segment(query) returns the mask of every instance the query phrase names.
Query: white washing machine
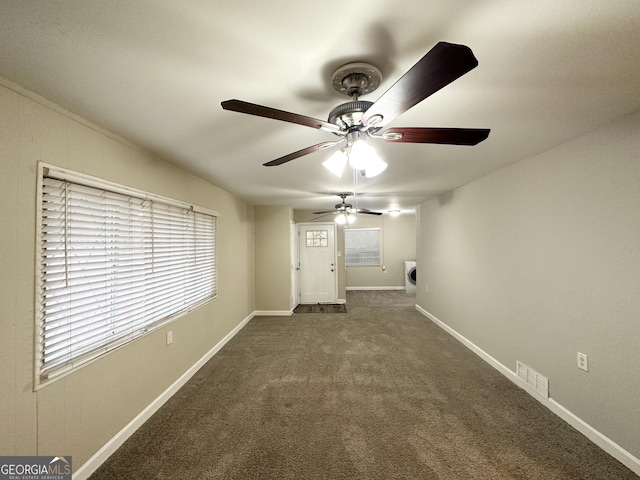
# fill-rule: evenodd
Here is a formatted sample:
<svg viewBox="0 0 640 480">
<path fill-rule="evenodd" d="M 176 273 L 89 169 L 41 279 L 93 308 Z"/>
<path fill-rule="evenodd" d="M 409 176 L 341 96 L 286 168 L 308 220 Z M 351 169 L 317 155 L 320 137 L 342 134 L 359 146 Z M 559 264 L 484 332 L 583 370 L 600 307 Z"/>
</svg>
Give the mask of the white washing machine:
<svg viewBox="0 0 640 480">
<path fill-rule="evenodd" d="M 404 261 L 404 272 L 405 286 L 405 290 L 407 294 L 416 294 L 416 261 Z"/>
</svg>

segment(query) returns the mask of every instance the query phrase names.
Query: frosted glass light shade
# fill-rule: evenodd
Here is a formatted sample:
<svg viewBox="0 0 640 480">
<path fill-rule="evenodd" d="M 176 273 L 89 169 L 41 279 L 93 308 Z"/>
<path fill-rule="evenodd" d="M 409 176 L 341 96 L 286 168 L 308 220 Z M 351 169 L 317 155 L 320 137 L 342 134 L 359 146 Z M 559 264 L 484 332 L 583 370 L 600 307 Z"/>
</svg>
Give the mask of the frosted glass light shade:
<svg viewBox="0 0 640 480">
<path fill-rule="evenodd" d="M 345 214 L 343 213 L 339 213 L 336 215 L 335 222 L 341 225 L 345 224 L 347 222 L 347 218 Z"/>
<path fill-rule="evenodd" d="M 377 155 L 374 149 L 365 141 L 361 139 L 357 139 L 353 144 L 350 149 L 349 158 L 349 163 L 351 167 L 357 170 L 366 170 L 367 165 L 370 157 Z"/>
<path fill-rule="evenodd" d="M 346 166 L 348 159 L 346 155 L 342 150 L 338 150 L 331 155 L 322 165 L 338 177 L 341 177 L 345 166 Z"/>
<path fill-rule="evenodd" d="M 368 160 L 367 165 L 365 169 L 365 176 L 369 178 L 378 175 L 384 171 L 388 166 L 386 162 L 384 162 L 375 152 Z"/>
</svg>

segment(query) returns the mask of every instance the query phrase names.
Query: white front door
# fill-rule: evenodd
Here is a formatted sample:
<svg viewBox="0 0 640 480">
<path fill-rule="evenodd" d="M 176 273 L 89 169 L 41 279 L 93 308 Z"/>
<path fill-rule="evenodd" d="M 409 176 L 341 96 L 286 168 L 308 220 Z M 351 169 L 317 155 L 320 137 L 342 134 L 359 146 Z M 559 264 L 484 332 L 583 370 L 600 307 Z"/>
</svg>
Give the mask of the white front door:
<svg viewBox="0 0 640 480">
<path fill-rule="evenodd" d="M 317 224 L 314 224 L 300 224 L 299 229 L 300 234 L 299 238 L 300 286 L 301 292 L 300 303 L 337 303 L 337 271 L 335 241 L 335 223 Z"/>
</svg>

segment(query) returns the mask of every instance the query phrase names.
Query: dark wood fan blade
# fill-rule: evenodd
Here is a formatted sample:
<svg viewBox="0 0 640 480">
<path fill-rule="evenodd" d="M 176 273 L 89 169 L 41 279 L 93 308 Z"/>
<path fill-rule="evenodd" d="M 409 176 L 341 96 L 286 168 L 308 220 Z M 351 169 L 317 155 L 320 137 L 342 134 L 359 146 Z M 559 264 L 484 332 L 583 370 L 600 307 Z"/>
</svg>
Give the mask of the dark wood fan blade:
<svg viewBox="0 0 640 480">
<path fill-rule="evenodd" d="M 386 142 L 397 143 L 428 143 L 439 144 L 462 145 L 476 145 L 486 139 L 490 133 L 490 129 L 452 128 L 390 128 L 383 133 L 382 137 Z"/>
<path fill-rule="evenodd" d="M 222 108 L 228 110 L 283 121 L 323 130 L 333 133 L 338 133 L 342 131 L 338 126 L 325 121 L 264 106 L 234 99 L 221 102 Z"/>
<path fill-rule="evenodd" d="M 337 212 L 334 210 L 330 210 L 328 211 L 313 212 L 314 215 L 323 215 Z"/>
<path fill-rule="evenodd" d="M 478 62 L 469 47 L 462 45 L 439 42 L 421 59 L 379 98 L 364 114 L 362 118 L 362 123 L 380 126 L 387 124 L 412 107 L 477 66 Z"/>
<path fill-rule="evenodd" d="M 306 155 L 313 153 L 319 150 L 329 148 L 339 143 L 340 142 L 322 142 L 322 143 L 311 146 L 276 159 L 263 164 L 265 166 L 275 166 L 283 164 L 300 157 Z"/>
<path fill-rule="evenodd" d="M 382 215 L 382 213 L 381 212 L 377 212 L 371 211 L 367 209 L 358 209 L 357 212 L 359 214 L 363 214 L 378 215 Z"/>
<path fill-rule="evenodd" d="M 311 222 L 315 222 L 316 221 L 324 218 L 331 214 L 333 214 L 336 212 L 332 211 L 325 214 L 321 214 L 320 216 L 312 218 L 311 221 Z"/>
</svg>

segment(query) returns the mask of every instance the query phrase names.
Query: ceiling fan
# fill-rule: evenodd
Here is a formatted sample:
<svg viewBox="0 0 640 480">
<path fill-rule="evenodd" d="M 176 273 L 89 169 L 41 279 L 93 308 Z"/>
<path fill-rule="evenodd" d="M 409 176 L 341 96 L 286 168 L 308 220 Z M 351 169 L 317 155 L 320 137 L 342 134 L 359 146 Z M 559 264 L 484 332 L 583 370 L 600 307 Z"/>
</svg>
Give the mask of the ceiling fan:
<svg viewBox="0 0 640 480">
<path fill-rule="evenodd" d="M 350 63 L 339 68 L 332 74 L 332 88 L 351 97 L 351 101 L 337 106 L 330 113 L 326 121 L 235 99 L 223 101 L 221 105 L 223 109 L 297 124 L 329 132 L 343 138 L 336 141 L 322 142 L 265 163 L 264 166 L 277 166 L 316 151 L 334 147 L 345 142 L 350 150 L 358 140 L 365 140 L 369 137 L 392 143 L 425 143 L 459 145 L 476 145 L 488 137 L 490 130 L 474 128 L 423 128 L 419 127 L 389 128 L 382 132 L 383 127 L 420 102 L 476 67 L 478 62 L 469 47 L 440 41 L 375 102 L 359 100 L 360 96 L 373 92 L 381 82 L 381 73 L 375 66 L 364 63 Z"/>
<path fill-rule="evenodd" d="M 342 200 L 342 202 L 335 205 L 333 210 L 313 212 L 314 215 L 321 215 L 336 214 L 336 223 L 353 223 L 356 214 L 381 215 L 383 214 L 381 212 L 377 212 L 362 208 L 354 208 L 352 204 L 346 202 L 346 198 L 353 195 L 353 193 L 346 192 L 348 193 L 341 193 L 337 194 Z"/>
</svg>

